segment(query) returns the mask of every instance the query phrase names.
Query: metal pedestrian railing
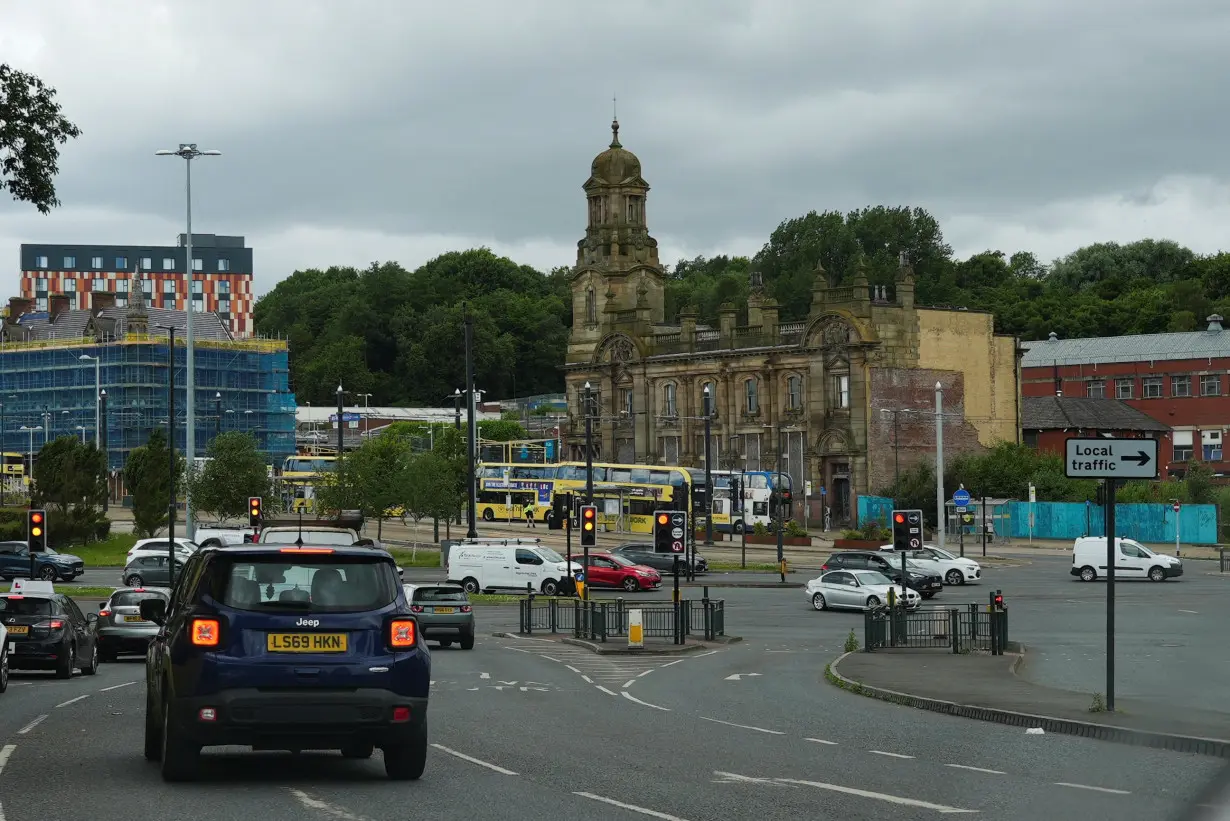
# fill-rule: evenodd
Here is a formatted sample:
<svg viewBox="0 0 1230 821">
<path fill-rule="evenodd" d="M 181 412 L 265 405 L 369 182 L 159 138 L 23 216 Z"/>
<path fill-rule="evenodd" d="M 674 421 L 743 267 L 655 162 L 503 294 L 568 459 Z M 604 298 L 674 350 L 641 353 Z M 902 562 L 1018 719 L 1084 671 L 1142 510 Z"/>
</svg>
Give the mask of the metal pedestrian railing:
<svg viewBox="0 0 1230 821">
<path fill-rule="evenodd" d="M 647 638 L 670 638 L 675 644 L 683 644 L 688 636 L 694 636 L 711 641 L 725 635 L 725 600 L 702 599 L 673 602 L 627 602 L 622 598 L 610 601 L 548 599 L 543 601 L 528 597 L 519 601 L 521 634 L 531 635 L 536 632 L 569 633 L 578 638 L 604 642 L 611 638 L 628 637 L 631 611 L 640 610 L 643 636 Z"/>
<path fill-rule="evenodd" d="M 881 606 L 865 611 L 864 651 L 871 652 L 877 649 L 894 648 L 923 649 L 927 648 L 950 649 L 955 654 L 973 651 L 987 651 L 994 655 L 1003 655 L 1008 638 L 1007 608 L 990 605 L 967 604 L 960 606 L 919 608 L 914 610 L 908 610 L 901 606 Z"/>
</svg>

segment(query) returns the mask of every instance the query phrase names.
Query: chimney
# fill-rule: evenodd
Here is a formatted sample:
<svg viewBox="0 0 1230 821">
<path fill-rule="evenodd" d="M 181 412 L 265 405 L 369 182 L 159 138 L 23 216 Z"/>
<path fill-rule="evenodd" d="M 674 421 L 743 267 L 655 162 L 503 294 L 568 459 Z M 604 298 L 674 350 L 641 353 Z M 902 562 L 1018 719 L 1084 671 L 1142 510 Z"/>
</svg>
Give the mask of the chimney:
<svg viewBox="0 0 1230 821">
<path fill-rule="evenodd" d="M 1207 317 L 1208 326 L 1207 331 L 1211 333 L 1221 332 L 1223 328 L 1222 324 L 1223 318 L 1220 314 L 1214 314 Z"/>
<path fill-rule="evenodd" d="M 1058 338 L 1057 333 L 1051 331 L 1048 336 L 1048 343 L 1054 343 L 1059 341 Z"/>
<path fill-rule="evenodd" d="M 9 312 L 6 320 L 7 324 L 13 325 L 17 324 L 21 316 L 29 312 L 33 304 L 33 300 L 29 298 L 19 297 L 10 297 L 9 302 Z"/>
<path fill-rule="evenodd" d="M 116 308 L 116 296 L 114 292 L 106 291 L 93 291 L 91 294 L 91 306 L 93 315 L 97 317 L 103 310 Z"/>
<path fill-rule="evenodd" d="M 49 303 L 50 308 L 49 313 L 49 322 L 54 323 L 57 317 L 68 309 L 70 300 L 67 294 L 54 294 L 50 296 Z"/>
</svg>

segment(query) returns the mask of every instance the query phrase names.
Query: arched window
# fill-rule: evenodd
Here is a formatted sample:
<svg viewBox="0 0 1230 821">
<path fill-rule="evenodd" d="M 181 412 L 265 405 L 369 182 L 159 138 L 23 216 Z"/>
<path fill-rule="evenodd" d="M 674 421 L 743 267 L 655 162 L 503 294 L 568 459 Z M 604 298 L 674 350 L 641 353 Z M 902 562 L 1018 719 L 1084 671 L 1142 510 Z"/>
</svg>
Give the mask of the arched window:
<svg viewBox="0 0 1230 821">
<path fill-rule="evenodd" d="M 590 324 L 596 324 L 597 320 L 596 315 L 596 295 L 593 287 L 589 287 L 586 291 L 586 322 Z"/>
<path fill-rule="evenodd" d="M 745 394 L 745 409 L 748 414 L 755 414 L 759 411 L 758 388 L 757 382 L 755 378 L 749 378 L 744 382 Z"/>
<path fill-rule="evenodd" d="M 802 377 L 798 375 L 792 375 L 787 378 L 786 386 L 787 390 L 787 408 L 790 410 L 801 410 L 803 405 L 803 400 Z"/>
<path fill-rule="evenodd" d="M 668 417 L 677 417 L 676 386 L 673 382 L 663 385 L 662 402 L 662 415 Z"/>
</svg>

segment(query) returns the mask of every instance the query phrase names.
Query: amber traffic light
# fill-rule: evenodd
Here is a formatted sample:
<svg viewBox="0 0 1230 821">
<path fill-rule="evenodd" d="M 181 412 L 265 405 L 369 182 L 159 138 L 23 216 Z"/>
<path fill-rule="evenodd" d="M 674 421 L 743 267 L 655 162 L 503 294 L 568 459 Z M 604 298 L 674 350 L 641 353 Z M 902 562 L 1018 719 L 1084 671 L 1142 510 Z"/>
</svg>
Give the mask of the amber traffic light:
<svg viewBox="0 0 1230 821">
<path fill-rule="evenodd" d="M 262 497 L 249 497 L 249 526 L 255 528 L 260 527 L 262 514 Z"/>
<path fill-rule="evenodd" d="M 596 507 L 592 505 L 586 505 L 581 507 L 581 542 L 582 546 L 596 546 Z"/>
<path fill-rule="evenodd" d="M 46 512 L 40 509 L 28 511 L 28 541 L 29 547 L 32 552 L 42 551 L 46 546 Z"/>
</svg>

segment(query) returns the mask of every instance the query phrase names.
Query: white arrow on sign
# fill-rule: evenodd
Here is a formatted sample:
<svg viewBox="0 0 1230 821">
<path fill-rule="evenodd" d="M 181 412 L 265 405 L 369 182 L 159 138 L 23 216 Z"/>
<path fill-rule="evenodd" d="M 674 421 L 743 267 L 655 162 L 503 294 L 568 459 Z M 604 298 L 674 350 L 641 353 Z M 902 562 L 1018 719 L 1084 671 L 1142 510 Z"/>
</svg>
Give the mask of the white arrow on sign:
<svg viewBox="0 0 1230 821">
<path fill-rule="evenodd" d="M 762 675 L 758 673 L 746 673 L 744 674 L 733 674 L 725 678 L 725 680 L 741 681 L 743 677 L 757 677 Z"/>
</svg>

